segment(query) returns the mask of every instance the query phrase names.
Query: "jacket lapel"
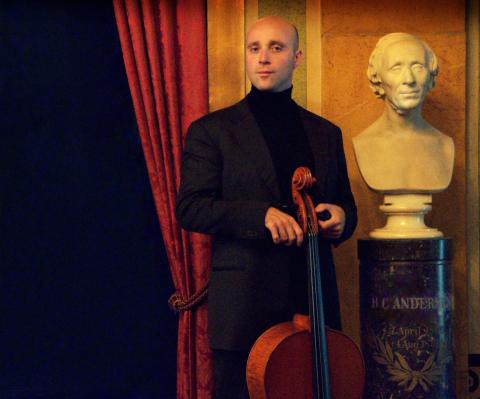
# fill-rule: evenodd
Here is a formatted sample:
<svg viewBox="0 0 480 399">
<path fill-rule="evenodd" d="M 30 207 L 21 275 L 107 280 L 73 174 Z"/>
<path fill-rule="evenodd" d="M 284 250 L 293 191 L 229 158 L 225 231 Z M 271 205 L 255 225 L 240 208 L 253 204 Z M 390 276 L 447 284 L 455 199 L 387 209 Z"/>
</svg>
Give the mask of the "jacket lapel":
<svg viewBox="0 0 480 399">
<path fill-rule="evenodd" d="M 232 132 L 236 137 L 239 147 L 257 170 L 259 175 L 271 192 L 273 201 L 280 201 L 280 191 L 276 176 L 272 159 L 262 133 L 255 119 L 248 106 L 247 100 L 243 99 L 235 108 L 236 112 L 232 120 Z"/>
<path fill-rule="evenodd" d="M 321 125 L 318 120 L 303 108 L 299 107 L 301 120 L 314 157 L 315 168 L 312 172 L 317 181 L 316 188 L 318 200 L 322 201 L 325 196 L 328 172 L 329 158 L 330 157 L 329 150 L 328 135 L 323 133 L 320 127 Z"/>
<path fill-rule="evenodd" d="M 232 118 L 231 131 L 234 135 L 239 145 L 239 150 L 243 151 L 246 156 L 257 170 L 259 175 L 271 192 L 273 201 L 280 201 L 281 198 L 280 191 L 272 159 L 262 133 L 255 119 L 248 106 L 247 100 L 244 99 L 234 107 L 235 112 Z M 313 173 L 317 181 L 316 188 L 318 199 L 321 200 L 325 196 L 328 172 L 329 158 L 330 156 L 329 151 L 328 134 L 322 134 L 321 125 L 318 120 L 307 111 L 299 106 L 300 118 L 302 123 L 314 157 L 315 169 Z"/>
</svg>

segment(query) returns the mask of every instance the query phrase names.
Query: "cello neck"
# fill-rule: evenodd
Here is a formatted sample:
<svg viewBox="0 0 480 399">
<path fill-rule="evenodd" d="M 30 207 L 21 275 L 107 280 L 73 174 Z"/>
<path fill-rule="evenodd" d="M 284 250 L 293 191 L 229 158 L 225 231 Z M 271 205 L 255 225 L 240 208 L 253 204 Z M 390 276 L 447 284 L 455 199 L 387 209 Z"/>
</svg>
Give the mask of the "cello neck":
<svg viewBox="0 0 480 399">
<path fill-rule="evenodd" d="M 292 178 L 292 194 L 293 202 L 298 206 L 297 213 L 299 223 L 304 233 L 307 237 L 307 259 L 309 274 L 309 292 L 310 316 L 313 356 L 313 387 L 315 399 L 331 399 L 331 393 L 325 325 L 322 290 L 321 269 L 318 241 L 318 223 L 314 205 L 312 199 L 306 191 L 313 186 L 316 181 L 307 167 L 300 167 L 296 169 Z"/>
<path fill-rule="evenodd" d="M 307 250 L 308 256 L 310 306 L 310 317 L 312 336 L 313 360 L 313 379 L 315 399 L 331 399 L 331 393 L 327 346 L 324 311 L 320 260 L 317 234 L 309 232 L 307 242 L 308 246 Z"/>
</svg>

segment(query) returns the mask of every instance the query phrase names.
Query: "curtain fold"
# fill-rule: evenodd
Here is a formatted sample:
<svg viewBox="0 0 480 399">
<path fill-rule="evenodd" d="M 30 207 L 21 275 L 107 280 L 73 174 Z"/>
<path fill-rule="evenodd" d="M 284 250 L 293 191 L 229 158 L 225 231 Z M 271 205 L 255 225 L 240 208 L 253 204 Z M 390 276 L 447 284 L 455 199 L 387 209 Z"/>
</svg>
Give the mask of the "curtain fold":
<svg viewBox="0 0 480 399">
<path fill-rule="evenodd" d="M 207 336 L 207 312 L 205 303 L 195 304 L 204 294 L 210 268 L 211 252 L 210 238 L 181 230 L 175 221 L 174 212 L 175 197 L 179 183 L 181 155 L 184 137 L 190 123 L 208 112 L 207 50 L 206 35 L 206 4 L 204 0 L 113 0 L 114 9 L 126 71 L 133 102 L 137 123 L 167 256 L 174 284 L 177 291 L 171 303 L 180 311 L 179 316 L 177 363 L 177 399 L 208 399 L 212 397 L 213 380 L 210 351 Z"/>
</svg>

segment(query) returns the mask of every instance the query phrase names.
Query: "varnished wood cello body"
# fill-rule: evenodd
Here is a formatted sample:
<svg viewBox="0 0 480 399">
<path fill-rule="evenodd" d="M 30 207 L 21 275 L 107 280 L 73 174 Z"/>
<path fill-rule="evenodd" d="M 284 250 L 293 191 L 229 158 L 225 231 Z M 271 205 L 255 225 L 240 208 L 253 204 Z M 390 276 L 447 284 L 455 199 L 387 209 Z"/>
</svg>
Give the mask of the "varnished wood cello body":
<svg viewBox="0 0 480 399">
<path fill-rule="evenodd" d="M 308 168 L 303 167 L 296 170 L 292 179 L 292 193 L 294 202 L 298 207 L 298 220 L 307 238 L 307 246 L 310 289 L 310 317 L 302 315 L 295 315 L 292 321 L 278 324 L 265 331 L 257 340 L 251 350 L 247 364 L 247 384 L 251 399 L 361 399 L 363 393 L 365 373 L 363 359 L 359 348 L 346 334 L 325 327 L 320 269 L 321 268 L 318 250 L 318 224 L 313 203 L 307 192 L 315 182 Z"/>
</svg>

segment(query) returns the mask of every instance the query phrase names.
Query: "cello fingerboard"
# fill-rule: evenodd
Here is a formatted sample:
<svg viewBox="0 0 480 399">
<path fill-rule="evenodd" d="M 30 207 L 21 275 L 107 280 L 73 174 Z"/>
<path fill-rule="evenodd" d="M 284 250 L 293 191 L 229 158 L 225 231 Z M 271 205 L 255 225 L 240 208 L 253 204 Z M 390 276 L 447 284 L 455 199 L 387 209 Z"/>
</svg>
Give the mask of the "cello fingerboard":
<svg viewBox="0 0 480 399">
<path fill-rule="evenodd" d="M 325 327 L 325 321 L 323 303 L 323 296 L 321 274 L 321 268 L 318 243 L 318 234 L 308 231 L 308 258 L 310 306 L 310 314 L 312 337 L 313 359 L 314 360 L 312 369 L 313 373 L 313 387 L 315 399 L 331 399 L 331 392 L 329 371 L 327 345 L 327 341 Z"/>
</svg>

